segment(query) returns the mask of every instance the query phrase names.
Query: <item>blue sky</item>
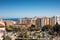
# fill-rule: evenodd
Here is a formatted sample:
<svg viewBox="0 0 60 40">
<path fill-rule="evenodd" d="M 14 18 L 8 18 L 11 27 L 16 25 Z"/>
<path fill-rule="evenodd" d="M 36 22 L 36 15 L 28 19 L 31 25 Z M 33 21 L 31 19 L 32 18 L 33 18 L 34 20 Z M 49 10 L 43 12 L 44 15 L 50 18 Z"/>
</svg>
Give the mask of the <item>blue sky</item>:
<svg viewBox="0 0 60 40">
<path fill-rule="evenodd" d="M 0 17 L 5 17 L 3 18 L 12 17 L 21 17 L 19 18 L 24 17 L 28 17 L 41 16 L 49 16 L 60 15 L 60 0 L 0 0 Z"/>
</svg>

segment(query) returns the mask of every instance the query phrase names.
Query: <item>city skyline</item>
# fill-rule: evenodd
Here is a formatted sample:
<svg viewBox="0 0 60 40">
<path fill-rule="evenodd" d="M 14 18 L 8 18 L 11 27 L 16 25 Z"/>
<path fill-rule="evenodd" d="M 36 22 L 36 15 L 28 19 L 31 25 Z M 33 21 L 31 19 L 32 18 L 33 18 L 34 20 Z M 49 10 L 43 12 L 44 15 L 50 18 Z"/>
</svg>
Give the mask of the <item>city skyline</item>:
<svg viewBox="0 0 60 40">
<path fill-rule="evenodd" d="M 60 1 L 58 0 L 0 0 L 0 17 L 6 18 L 11 17 L 11 18 L 18 17 L 19 18 L 24 17 L 28 17 L 41 16 L 49 16 L 47 17 L 51 16 L 60 15 Z"/>
</svg>

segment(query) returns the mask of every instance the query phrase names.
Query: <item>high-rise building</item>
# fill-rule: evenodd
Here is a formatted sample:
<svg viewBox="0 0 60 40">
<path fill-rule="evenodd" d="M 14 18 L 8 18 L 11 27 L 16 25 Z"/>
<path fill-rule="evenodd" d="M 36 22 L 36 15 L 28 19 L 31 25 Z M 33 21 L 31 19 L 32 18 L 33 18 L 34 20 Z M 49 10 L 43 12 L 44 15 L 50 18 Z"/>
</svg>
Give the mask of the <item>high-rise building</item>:
<svg viewBox="0 0 60 40">
<path fill-rule="evenodd" d="M 60 26 L 60 16 L 55 16 L 55 23 L 56 25 L 56 21 Z"/>
<path fill-rule="evenodd" d="M 42 20 L 42 26 L 49 25 L 49 18 L 47 17 L 43 17 Z"/>
<path fill-rule="evenodd" d="M 55 17 L 53 16 L 54 17 L 50 17 L 49 20 L 49 25 L 54 26 L 55 24 Z"/>
<path fill-rule="evenodd" d="M 41 18 L 37 18 L 36 23 L 37 27 L 41 27 L 43 25 L 41 24 L 42 22 Z"/>
<path fill-rule="evenodd" d="M 32 20 L 31 24 L 36 25 L 37 16 L 36 15 L 33 19 L 32 17 Z"/>
</svg>

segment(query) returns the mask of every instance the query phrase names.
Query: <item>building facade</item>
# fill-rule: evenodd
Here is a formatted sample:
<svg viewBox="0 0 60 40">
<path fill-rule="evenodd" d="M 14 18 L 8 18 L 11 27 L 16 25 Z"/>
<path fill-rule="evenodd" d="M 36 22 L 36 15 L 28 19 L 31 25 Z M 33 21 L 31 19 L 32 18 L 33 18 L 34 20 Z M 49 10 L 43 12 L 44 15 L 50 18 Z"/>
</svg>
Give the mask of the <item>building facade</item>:
<svg viewBox="0 0 60 40">
<path fill-rule="evenodd" d="M 37 17 L 36 15 L 33 19 L 32 17 L 32 22 L 30 23 L 36 26 L 36 23 Z"/>
<path fill-rule="evenodd" d="M 42 20 L 42 26 L 49 25 L 49 18 L 47 17 L 43 17 Z"/>
<path fill-rule="evenodd" d="M 56 21 L 60 26 L 60 16 L 55 16 L 55 23 L 56 25 Z"/>
<path fill-rule="evenodd" d="M 55 17 L 53 16 L 54 17 L 50 17 L 49 20 L 49 25 L 54 26 L 55 24 Z"/>
<path fill-rule="evenodd" d="M 41 27 L 42 26 L 42 22 L 41 18 L 37 18 L 36 23 L 37 27 Z"/>
<path fill-rule="evenodd" d="M 28 18 L 26 17 L 24 18 L 20 18 L 17 23 L 20 27 L 20 24 L 23 28 L 23 25 L 21 24 L 23 24 L 27 25 L 24 27 L 30 27 L 31 26 L 32 18 Z"/>
</svg>

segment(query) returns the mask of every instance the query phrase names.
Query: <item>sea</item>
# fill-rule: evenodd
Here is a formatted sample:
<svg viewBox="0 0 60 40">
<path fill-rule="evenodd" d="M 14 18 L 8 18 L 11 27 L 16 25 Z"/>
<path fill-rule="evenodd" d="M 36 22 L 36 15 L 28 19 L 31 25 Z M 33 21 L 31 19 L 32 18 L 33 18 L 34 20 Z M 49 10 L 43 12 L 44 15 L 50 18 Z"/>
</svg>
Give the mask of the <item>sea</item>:
<svg viewBox="0 0 60 40">
<path fill-rule="evenodd" d="M 19 18 L 3 18 L 3 20 L 7 20 L 14 21 L 18 21 Z"/>
</svg>

